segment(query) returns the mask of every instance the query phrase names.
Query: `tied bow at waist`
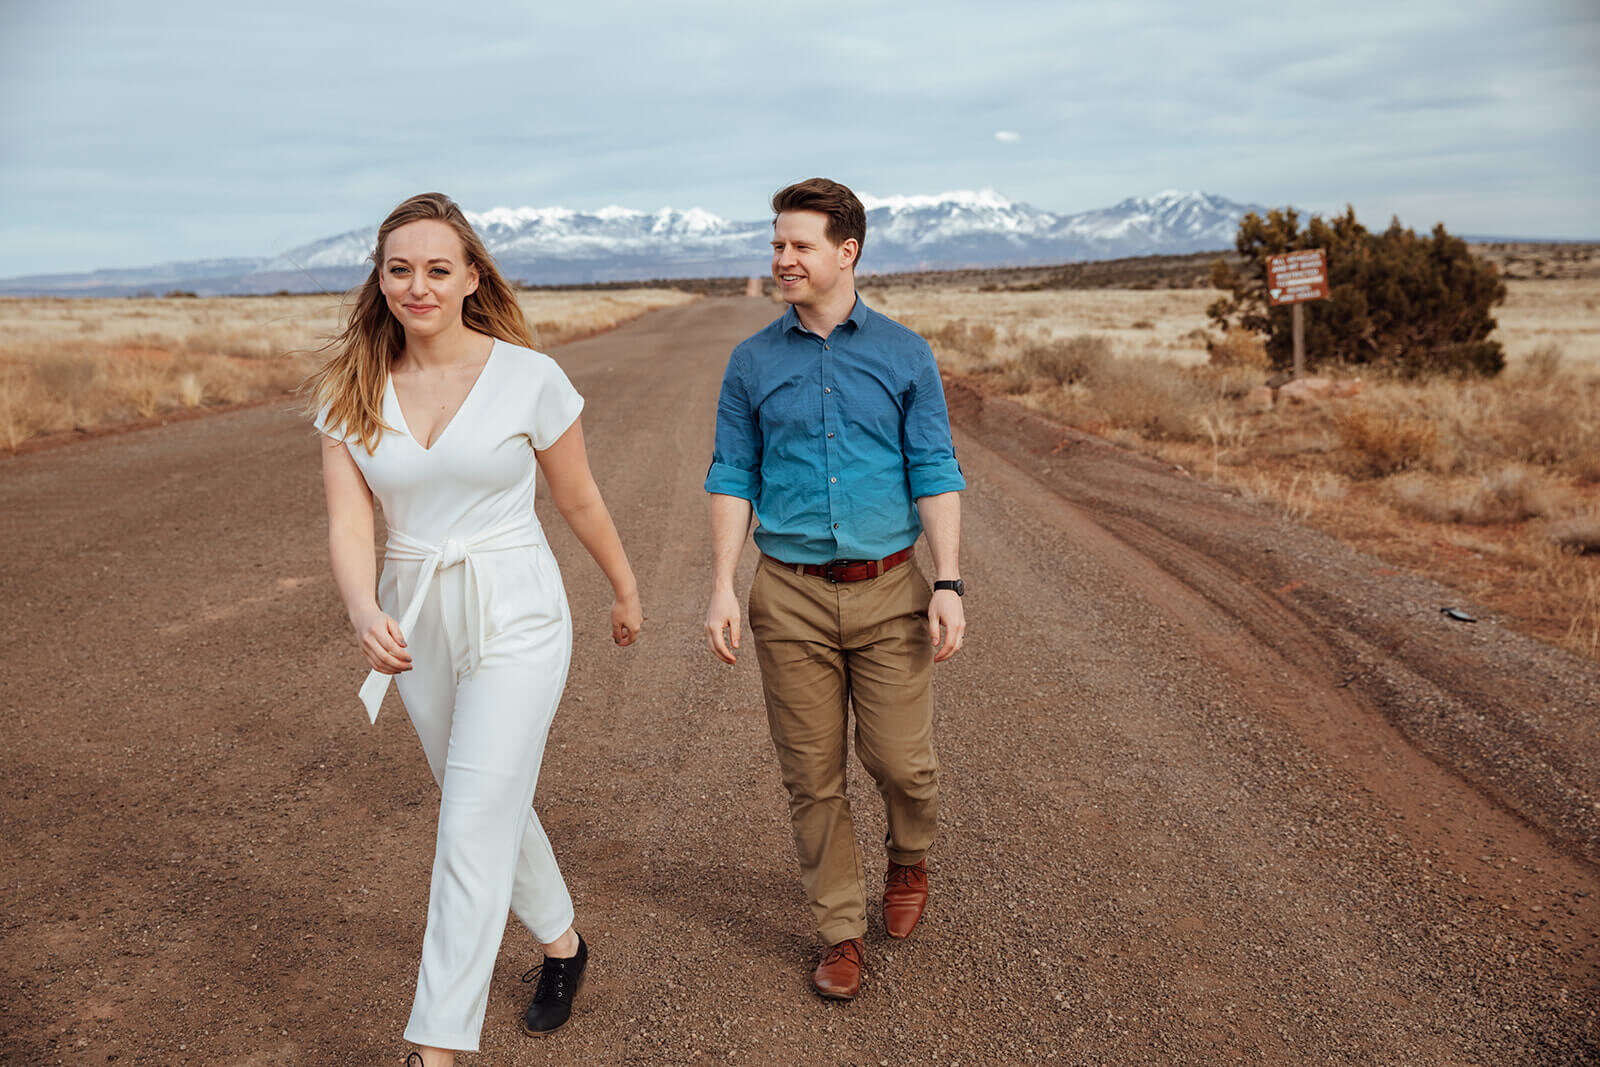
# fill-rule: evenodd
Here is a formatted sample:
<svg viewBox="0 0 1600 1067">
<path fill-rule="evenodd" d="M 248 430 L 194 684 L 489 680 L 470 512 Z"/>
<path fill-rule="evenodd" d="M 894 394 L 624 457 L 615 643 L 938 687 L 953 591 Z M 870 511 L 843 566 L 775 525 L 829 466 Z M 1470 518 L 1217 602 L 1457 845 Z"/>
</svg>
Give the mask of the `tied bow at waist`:
<svg viewBox="0 0 1600 1067">
<path fill-rule="evenodd" d="M 415 587 L 399 621 L 401 633 L 409 638 L 418 619 L 428 591 L 438 571 L 459 565 L 465 568 L 464 603 L 470 669 L 475 669 L 481 660 L 485 624 L 483 614 L 484 599 L 474 557 L 486 553 L 542 546 L 546 543 L 538 523 L 520 519 L 498 526 L 465 540 L 448 539 L 438 545 L 431 545 L 397 530 L 389 530 L 385 560 L 422 563 Z M 367 710 L 370 721 L 375 723 L 383 699 L 393 676 L 372 670 L 360 689 L 359 696 Z"/>
</svg>

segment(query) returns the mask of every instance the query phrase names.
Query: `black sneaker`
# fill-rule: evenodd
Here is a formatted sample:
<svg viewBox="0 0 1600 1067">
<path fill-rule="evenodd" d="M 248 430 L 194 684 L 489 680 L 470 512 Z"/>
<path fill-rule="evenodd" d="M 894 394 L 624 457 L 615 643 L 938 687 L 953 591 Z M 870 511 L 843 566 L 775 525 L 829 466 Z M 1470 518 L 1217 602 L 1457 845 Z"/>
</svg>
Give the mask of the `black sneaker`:
<svg viewBox="0 0 1600 1067">
<path fill-rule="evenodd" d="M 583 981 L 587 959 L 587 947 L 580 934 L 576 955 L 568 958 L 546 957 L 543 963 L 532 968 L 521 977 L 524 982 L 538 981 L 536 992 L 524 1015 L 523 1026 L 526 1033 L 535 1036 L 545 1036 L 561 1028 L 570 1018 L 574 998 Z"/>
</svg>

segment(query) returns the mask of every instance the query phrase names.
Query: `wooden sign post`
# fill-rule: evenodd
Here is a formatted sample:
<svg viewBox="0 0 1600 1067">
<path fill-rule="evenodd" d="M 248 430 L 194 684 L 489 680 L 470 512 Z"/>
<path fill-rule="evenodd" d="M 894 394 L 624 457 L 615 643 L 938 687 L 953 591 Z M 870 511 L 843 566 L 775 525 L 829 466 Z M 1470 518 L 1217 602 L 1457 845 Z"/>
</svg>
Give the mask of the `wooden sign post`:
<svg viewBox="0 0 1600 1067">
<path fill-rule="evenodd" d="M 1294 366 L 1294 376 L 1297 380 L 1305 375 L 1305 368 L 1303 303 L 1312 300 L 1327 299 L 1328 285 L 1325 250 L 1312 249 L 1271 256 L 1267 260 L 1267 284 L 1270 303 L 1276 305 L 1291 304 Z"/>
</svg>

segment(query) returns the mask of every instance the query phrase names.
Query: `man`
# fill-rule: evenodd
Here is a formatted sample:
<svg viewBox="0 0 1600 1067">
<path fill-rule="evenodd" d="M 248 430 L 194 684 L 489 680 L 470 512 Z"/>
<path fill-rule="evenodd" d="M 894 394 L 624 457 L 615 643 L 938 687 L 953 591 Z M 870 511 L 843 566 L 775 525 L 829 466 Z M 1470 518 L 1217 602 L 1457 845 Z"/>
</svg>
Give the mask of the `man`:
<svg viewBox="0 0 1600 1067">
<path fill-rule="evenodd" d="M 775 193 L 772 273 L 789 308 L 780 318 L 733 349 L 719 397 L 715 451 L 705 486 L 710 495 L 713 583 L 705 630 L 712 652 L 731 664 L 740 645 L 740 607 L 732 583 L 754 509 L 762 557 L 750 590 L 749 611 L 772 737 L 786 789 L 804 886 L 824 950 L 811 979 L 821 996 L 851 1000 L 861 989 L 867 892 L 846 794 L 848 709 L 854 704 L 857 756 L 876 782 L 888 814 L 883 922 L 890 937 L 906 938 L 922 915 L 929 894 L 925 858 L 937 823 L 938 767 L 932 744 L 931 666 L 957 653 L 965 631 L 958 563 L 959 494 L 966 484 L 955 458 L 938 368 L 924 339 L 860 302 L 853 277 L 865 235 L 865 209 L 848 187 L 816 177 Z M 936 573 L 932 591 L 910 554 L 924 530 Z"/>
</svg>

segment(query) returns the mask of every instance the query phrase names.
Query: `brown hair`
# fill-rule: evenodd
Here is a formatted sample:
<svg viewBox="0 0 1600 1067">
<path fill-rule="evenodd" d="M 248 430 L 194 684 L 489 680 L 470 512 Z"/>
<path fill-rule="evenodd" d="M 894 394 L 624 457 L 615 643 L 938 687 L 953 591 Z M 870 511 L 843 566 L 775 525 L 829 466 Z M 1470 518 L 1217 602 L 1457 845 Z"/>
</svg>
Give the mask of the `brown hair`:
<svg viewBox="0 0 1600 1067">
<path fill-rule="evenodd" d="M 356 438 L 371 455 L 385 430 L 393 429 L 381 421 L 382 400 L 390 369 L 404 348 L 404 329 L 389 310 L 380 286 L 381 259 L 387 238 L 399 227 L 420 220 L 438 220 L 452 226 L 461 241 L 468 266 L 477 268 L 479 279 L 476 291 L 464 298 L 461 320 L 471 330 L 526 347 L 535 347 L 535 340 L 511 287 L 499 273 L 489 253 L 458 205 L 442 193 L 426 193 L 411 197 L 395 208 L 379 227 L 372 257 L 373 269 L 354 295 L 345 327 L 321 349 L 332 353 L 322 367 L 308 378 L 303 388 L 312 415 L 325 411 L 327 432 Z"/>
<path fill-rule="evenodd" d="M 775 216 L 788 211 L 816 211 L 827 218 L 824 234 L 836 247 L 853 238 L 858 244 L 856 261 L 858 265 L 865 238 L 866 214 L 862 203 L 852 190 L 840 183 L 824 178 L 816 177 L 792 184 L 774 194 L 770 202 Z"/>
</svg>

